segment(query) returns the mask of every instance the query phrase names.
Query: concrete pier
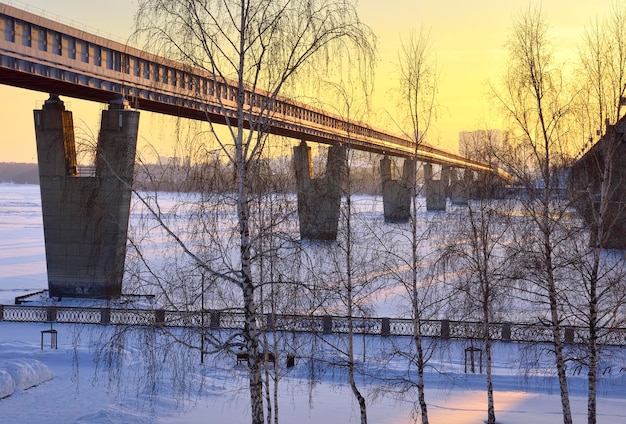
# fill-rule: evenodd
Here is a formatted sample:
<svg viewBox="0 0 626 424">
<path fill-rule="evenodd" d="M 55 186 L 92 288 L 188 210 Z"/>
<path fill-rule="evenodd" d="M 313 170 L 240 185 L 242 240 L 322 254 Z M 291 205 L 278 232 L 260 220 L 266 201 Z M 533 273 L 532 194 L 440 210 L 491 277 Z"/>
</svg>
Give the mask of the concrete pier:
<svg viewBox="0 0 626 424">
<path fill-rule="evenodd" d="M 113 298 L 121 296 L 125 256 L 139 112 L 130 110 L 127 103 L 121 99 L 114 101 L 102 112 L 101 127 L 97 146 L 95 172 L 89 176 L 80 176 L 76 159 L 72 112 L 66 111 L 62 100 L 52 94 L 41 110 L 34 110 L 48 279 L 50 297 L 65 297 Z"/>
<path fill-rule="evenodd" d="M 301 239 L 318 240 L 336 240 L 337 236 L 342 192 L 342 185 L 346 167 L 346 149 L 342 146 L 333 146 L 329 147 L 325 176 L 320 178 L 315 178 L 311 158 L 311 149 L 304 141 L 298 146 L 294 147 L 294 165 L 296 177 L 298 209 Z"/>
<path fill-rule="evenodd" d="M 473 172 L 466 168 L 463 172 L 463 177 L 459 178 L 457 170 L 452 170 L 451 174 L 449 190 L 449 196 L 452 203 L 458 205 L 467 205 L 469 200 L 473 182 Z"/>
<path fill-rule="evenodd" d="M 441 179 L 437 180 L 433 180 L 433 175 L 432 164 L 428 163 L 424 163 L 424 183 L 427 211 L 446 211 L 446 196 L 447 186 L 446 181 Z"/>
<path fill-rule="evenodd" d="M 382 184 L 384 218 L 386 222 L 408 222 L 410 217 L 411 207 L 411 194 L 416 182 L 416 161 L 413 159 L 405 159 L 404 161 L 401 180 L 394 179 L 393 164 L 389 157 L 385 156 L 380 162 L 380 168 Z"/>
</svg>

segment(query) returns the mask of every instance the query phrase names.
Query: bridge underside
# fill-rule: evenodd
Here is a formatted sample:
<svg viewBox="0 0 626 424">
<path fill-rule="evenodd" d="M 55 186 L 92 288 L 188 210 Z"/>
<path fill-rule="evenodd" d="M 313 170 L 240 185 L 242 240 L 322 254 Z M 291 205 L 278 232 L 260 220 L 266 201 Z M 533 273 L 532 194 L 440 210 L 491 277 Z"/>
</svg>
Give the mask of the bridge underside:
<svg viewBox="0 0 626 424">
<path fill-rule="evenodd" d="M 236 126 L 237 120 L 234 110 L 209 103 L 199 96 L 195 98 L 162 94 L 157 91 L 107 79 L 45 65 L 0 54 L 0 81 L 4 84 L 36 91 L 61 94 L 70 97 L 107 104 L 121 95 L 128 99 L 133 108 L 161 114 L 224 125 L 231 123 Z M 279 119 L 262 118 L 252 122 L 244 120 L 244 128 L 249 129 L 252 124 L 266 133 L 296 139 L 305 139 L 312 142 L 335 145 L 345 144 L 345 138 L 328 131 L 307 127 L 305 122 L 301 125 L 294 125 Z M 380 147 L 355 137 L 349 141 L 351 146 L 360 150 L 376 153 L 380 153 Z M 406 156 L 406 150 L 388 145 L 386 153 Z M 433 160 L 438 164 L 445 159 Z"/>
</svg>

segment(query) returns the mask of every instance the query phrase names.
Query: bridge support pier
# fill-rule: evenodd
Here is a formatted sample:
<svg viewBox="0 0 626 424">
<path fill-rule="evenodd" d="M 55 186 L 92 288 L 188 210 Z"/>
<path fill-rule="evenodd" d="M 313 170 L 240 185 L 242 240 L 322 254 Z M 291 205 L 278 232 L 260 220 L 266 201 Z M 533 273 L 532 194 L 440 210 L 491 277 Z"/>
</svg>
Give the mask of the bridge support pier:
<svg viewBox="0 0 626 424">
<path fill-rule="evenodd" d="M 346 167 L 346 149 L 342 146 L 331 146 L 328 151 L 325 176 L 321 178 L 314 178 L 310 148 L 304 141 L 298 146 L 294 147 L 294 164 L 296 177 L 298 209 L 301 239 L 318 240 L 336 240 L 337 236 L 342 192 L 342 185 Z"/>
<path fill-rule="evenodd" d="M 403 166 L 402 177 L 398 180 L 393 180 L 393 163 L 386 155 L 380 162 L 380 168 L 382 183 L 384 218 L 386 222 L 408 222 L 411 210 L 411 197 L 412 189 L 416 183 L 416 160 L 412 159 L 405 159 Z"/>
<path fill-rule="evenodd" d="M 463 179 L 458 179 L 458 170 L 452 170 L 449 189 L 451 202 L 457 205 L 467 205 L 469 200 L 470 194 L 470 190 L 472 186 L 473 180 L 473 173 L 470 169 L 465 169 L 463 175 Z"/>
<path fill-rule="evenodd" d="M 121 296 L 125 258 L 131 194 L 139 116 L 139 112 L 128 109 L 128 103 L 121 99 L 111 102 L 108 109 L 102 112 L 101 127 L 97 145 L 95 175 L 85 177 L 79 176 L 76 159 L 72 112 L 66 111 L 62 100 L 52 94 L 41 109 L 34 112 L 48 279 L 50 297 L 71 297 L 112 298 Z"/>
<path fill-rule="evenodd" d="M 438 180 L 433 179 L 432 163 L 424 163 L 424 184 L 426 200 L 426 207 L 428 211 L 446 211 L 446 205 L 447 177 L 446 179 L 442 178 Z"/>
</svg>

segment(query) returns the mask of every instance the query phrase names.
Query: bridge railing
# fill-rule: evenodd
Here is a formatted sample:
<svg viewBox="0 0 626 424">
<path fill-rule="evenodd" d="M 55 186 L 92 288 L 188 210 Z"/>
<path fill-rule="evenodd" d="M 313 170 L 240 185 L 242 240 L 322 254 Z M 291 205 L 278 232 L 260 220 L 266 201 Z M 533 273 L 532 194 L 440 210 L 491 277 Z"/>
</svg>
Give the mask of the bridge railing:
<svg viewBox="0 0 626 424">
<path fill-rule="evenodd" d="M 221 329 L 232 330 L 243 330 L 245 320 L 243 312 L 207 310 L 203 311 L 170 311 L 159 309 L 133 309 L 11 305 L 0 305 L 0 322 L 27 322 L 137 326 L 151 326 L 204 329 L 208 331 Z M 367 335 L 389 337 L 415 337 L 415 323 L 412 319 L 390 318 L 356 317 L 350 319 L 346 317 L 326 315 L 276 315 L 266 314 L 257 316 L 257 324 L 263 331 L 303 332 L 325 334 L 345 334 L 349 332 L 351 320 L 353 333 Z M 492 340 L 516 342 L 551 342 L 553 338 L 553 327 L 537 323 L 516 323 L 502 322 L 489 324 L 489 333 Z M 422 320 L 419 324 L 420 333 L 422 337 L 449 339 L 483 339 L 485 327 L 482 322 L 444 320 Z M 605 345 L 626 346 L 626 328 L 604 328 L 599 331 L 599 343 Z M 580 326 L 566 326 L 561 329 L 560 336 L 562 342 L 570 344 L 583 344 L 588 338 L 588 329 Z"/>
</svg>

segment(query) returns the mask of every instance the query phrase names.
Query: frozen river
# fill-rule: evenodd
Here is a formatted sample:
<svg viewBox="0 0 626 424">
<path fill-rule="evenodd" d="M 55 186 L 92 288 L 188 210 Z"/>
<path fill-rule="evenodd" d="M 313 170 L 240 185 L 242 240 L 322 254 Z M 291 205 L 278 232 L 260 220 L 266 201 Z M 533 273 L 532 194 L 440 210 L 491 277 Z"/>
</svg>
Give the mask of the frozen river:
<svg viewBox="0 0 626 424">
<path fill-rule="evenodd" d="M 41 372 L 41 384 L 28 389 L 18 388 L 9 396 L 0 400 L 0 422 L 7 423 L 63 422 L 68 423 L 207 423 L 236 424 L 249 422 L 245 370 L 228 359 L 204 367 L 194 364 L 191 385 L 203 380 L 202 388 L 189 398 L 183 399 L 172 390 L 170 377 L 159 380 L 157 390 L 150 395 L 141 385 L 140 373 L 134 375 L 132 370 L 141 368 L 142 347 L 128 346 L 128 372 L 136 377 L 125 380 L 123 384 L 107 382 L 107 375 L 96 367 L 93 344 L 103 333 L 103 327 L 59 325 L 59 350 L 40 348 L 40 331 L 46 327 L 42 324 L 0 322 L 0 369 L 26 367 L 35 363 L 39 365 L 29 371 L 35 381 Z M 0 184 L 0 304 L 13 304 L 14 297 L 46 288 L 46 271 L 41 212 L 38 186 Z M 523 345 L 496 342 L 494 367 L 497 417 L 504 424 L 551 424 L 561 421 L 557 382 L 555 378 L 529 366 L 528 353 Z M 463 372 L 463 342 L 454 342 L 432 358 L 432 369 L 426 375 L 427 394 L 432 423 L 480 424 L 485 418 L 484 375 Z M 320 374 L 314 384 L 308 379 L 305 361 L 284 375 L 280 393 L 280 418 L 282 423 L 358 423 L 358 410 L 342 372 Z M 381 384 L 362 375 L 358 383 L 368 398 L 370 423 L 395 424 L 412 422 L 412 396 L 402 399 L 391 395 L 375 396 Z M 619 372 L 621 355 L 614 357 L 613 372 L 601 377 L 598 423 L 626 423 L 626 372 Z M 571 375 L 572 404 L 576 423 L 586 422 L 585 375 Z M 366 342 L 368 355 L 378 355 L 387 349 L 383 338 L 357 338 L 357 350 L 365 352 Z M 393 291 L 385 293 L 379 314 L 391 313 Z M 384 372 L 391 377 L 400 365 L 392 362 Z M 49 370 L 55 377 L 48 380 Z M 4 388 L 0 378 L 0 391 Z"/>
</svg>

